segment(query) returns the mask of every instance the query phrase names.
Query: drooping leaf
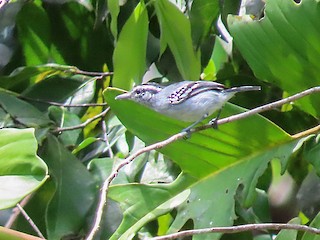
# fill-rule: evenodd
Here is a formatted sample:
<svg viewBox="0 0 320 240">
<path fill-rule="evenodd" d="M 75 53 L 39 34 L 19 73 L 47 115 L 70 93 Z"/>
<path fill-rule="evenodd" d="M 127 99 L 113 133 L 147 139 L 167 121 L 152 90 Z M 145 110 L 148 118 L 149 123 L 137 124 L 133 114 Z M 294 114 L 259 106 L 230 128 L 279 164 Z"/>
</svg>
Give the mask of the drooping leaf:
<svg viewBox="0 0 320 240">
<path fill-rule="evenodd" d="M 114 69 L 113 86 L 119 87 L 127 90 L 131 88 L 133 82 L 140 83 L 143 75 L 146 70 L 146 50 L 147 44 L 148 22 L 148 17 L 146 8 L 143 2 L 140 2 L 136 7 L 134 11 L 123 27 L 118 39 L 114 53 L 113 57 L 114 65 Z"/>
<path fill-rule="evenodd" d="M 214 25 L 214 22 L 217 18 L 219 14 L 219 1 L 215 0 L 214 1 L 210 0 L 199 0 L 197 1 L 193 1 L 190 13 L 190 19 L 192 34 L 192 38 L 194 42 L 194 44 L 198 47 L 200 46 L 203 40 L 208 34 L 210 30 Z"/>
<path fill-rule="evenodd" d="M 48 176 L 47 174 L 48 170 L 46 164 L 36 155 L 37 147 L 37 142 L 34 135 L 34 129 L 1 129 L 0 132 L 0 203 L 0 209 L 3 209 L 15 206 L 20 201 L 26 196 L 34 191 L 44 183 Z"/>
<path fill-rule="evenodd" d="M 52 179 L 54 180 L 56 187 L 55 193 L 48 206 L 46 217 L 48 239 L 60 239 L 67 234 L 78 233 L 85 222 L 86 216 L 94 201 L 93 197 L 95 190 L 94 180 L 85 167 L 69 152 L 60 144 L 56 137 L 49 134 L 47 140 L 44 144 L 41 155 L 48 165 L 51 172 Z"/>
<path fill-rule="evenodd" d="M 191 34 L 191 27 L 190 22 L 184 14 L 175 6 L 171 2 L 167 0 L 159 0 L 154 2 L 157 17 L 160 25 L 161 31 L 161 36 L 160 40 L 161 46 L 161 50 L 160 55 L 164 52 L 167 46 L 169 47 L 175 59 L 178 68 L 181 74 L 184 79 L 193 80 L 199 79 L 200 75 L 200 54 L 194 50 Z"/>
</svg>

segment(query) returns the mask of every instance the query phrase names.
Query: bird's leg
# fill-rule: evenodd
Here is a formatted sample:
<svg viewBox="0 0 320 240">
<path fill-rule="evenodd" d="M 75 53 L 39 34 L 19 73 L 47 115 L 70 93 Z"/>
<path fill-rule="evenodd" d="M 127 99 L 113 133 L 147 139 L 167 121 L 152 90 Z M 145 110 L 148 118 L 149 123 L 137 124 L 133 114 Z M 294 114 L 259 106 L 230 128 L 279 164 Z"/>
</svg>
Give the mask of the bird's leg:
<svg viewBox="0 0 320 240">
<path fill-rule="evenodd" d="M 217 116 L 209 121 L 209 124 L 213 126 L 212 127 L 215 129 L 219 129 L 218 128 L 217 122 L 220 116 L 221 112 L 222 109 L 221 108 L 218 112 Z"/>
<path fill-rule="evenodd" d="M 186 132 L 187 134 L 187 136 L 185 137 L 190 138 L 190 130 L 195 126 L 209 116 L 207 115 L 209 114 L 204 114 L 206 115 L 203 115 L 200 119 L 193 123 L 189 126 L 188 127 L 183 129 L 181 132 Z"/>
</svg>

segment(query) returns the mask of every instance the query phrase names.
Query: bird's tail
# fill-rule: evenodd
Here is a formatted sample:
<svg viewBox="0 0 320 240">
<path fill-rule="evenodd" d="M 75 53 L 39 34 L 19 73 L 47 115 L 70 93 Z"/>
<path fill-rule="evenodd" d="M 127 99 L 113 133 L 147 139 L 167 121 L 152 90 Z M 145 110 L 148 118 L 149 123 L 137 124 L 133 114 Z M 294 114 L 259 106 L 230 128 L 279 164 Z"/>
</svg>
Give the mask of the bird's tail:
<svg viewBox="0 0 320 240">
<path fill-rule="evenodd" d="M 240 87 L 235 87 L 229 88 L 223 91 L 231 93 L 232 92 L 236 93 L 238 92 L 253 91 L 257 91 L 261 90 L 261 87 L 259 86 L 238 86 Z"/>
</svg>

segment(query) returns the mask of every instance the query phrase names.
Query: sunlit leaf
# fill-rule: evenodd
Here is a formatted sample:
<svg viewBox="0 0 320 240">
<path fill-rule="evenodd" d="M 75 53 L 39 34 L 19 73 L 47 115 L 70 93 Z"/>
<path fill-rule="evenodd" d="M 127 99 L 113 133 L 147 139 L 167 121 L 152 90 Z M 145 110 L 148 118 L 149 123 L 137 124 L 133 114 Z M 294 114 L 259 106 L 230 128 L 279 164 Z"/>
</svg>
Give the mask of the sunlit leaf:
<svg viewBox="0 0 320 240">
<path fill-rule="evenodd" d="M 34 129 L 25 129 L 21 130 L 17 129 L 1 129 L 0 132 L 0 209 L 12 207 L 20 201 L 26 196 L 34 191 L 42 185 L 48 176 L 47 174 L 48 170 L 46 165 L 41 158 L 36 155 L 37 149 L 37 142 L 34 136 Z"/>
<path fill-rule="evenodd" d="M 179 9 L 167 0 L 159 0 L 154 3 L 157 16 L 158 17 L 161 30 L 161 55 L 168 46 L 173 54 L 178 68 L 181 74 L 184 79 L 193 80 L 199 79 L 200 75 L 200 56 L 199 52 L 195 52 L 192 42 L 190 21 L 187 18 Z"/>
<path fill-rule="evenodd" d="M 146 70 L 146 52 L 147 44 L 148 22 L 148 16 L 146 8 L 143 2 L 140 2 L 136 7 L 134 11 L 123 27 L 118 39 L 114 53 L 113 57 L 114 63 L 114 71 L 113 86 L 119 87 L 125 89 L 130 89 L 133 82 L 140 83 L 143 75 Z"/>
<path fill-rule="evenodd" d="M 320 57 L 320 49 L 319 45 L 320 33 L 318 30 L 320 27 L 320 10 L 318 1 L 310 0 L 305 0 L 298 3 L 294 1 L 283 1 L 271 0 L 266 2 L 265 16 L 260 20 L 253 20 L 248 16 L 230 16 L 228 21 L 230 30 L 235 43 L 257 77 L 268 82 L 276 84 L 291 95 L 298 92 L 314 86 L 318 86 L 320 82 L 319 72 L 320 68 L 318 61 Z M 319 116 L 320 112 L 320 97 L 315 94 L 298 101 L 297 102 L 301 109 L 315 116 Z"/>
</svg>

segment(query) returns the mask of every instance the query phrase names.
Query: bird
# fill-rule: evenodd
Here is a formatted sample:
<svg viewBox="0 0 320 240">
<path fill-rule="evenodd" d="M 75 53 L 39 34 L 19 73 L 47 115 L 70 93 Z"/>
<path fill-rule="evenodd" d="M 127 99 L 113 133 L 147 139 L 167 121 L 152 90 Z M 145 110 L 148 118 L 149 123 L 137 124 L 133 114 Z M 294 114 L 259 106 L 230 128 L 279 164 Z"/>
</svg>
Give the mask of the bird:
<svg viewBox="0 0 320 240">
<path fill-rule="evenodd" d="M 146 106 L 164 115 L 186 122 L 194 122 L 189 126 L 181 131 L 190 132 L 190 130 L 200 122 L 217 111 L 218 111 L 217 117 L 209 121 L 212 125 L 217 127 L 217 121 L 223 106 L 229 100 L 238 92 L 253 91 L 261 90 L 261 86 L 241 86 L 228 88 L 222 84 L 217 82 L 200 80 L 198 81 L 183 81 L 170 84 L 166 86 L 151 82 L 135 86 L 131 91 L 119 95 L 114 99 L 119 100 L 128 99 Z"/>
</svg>

